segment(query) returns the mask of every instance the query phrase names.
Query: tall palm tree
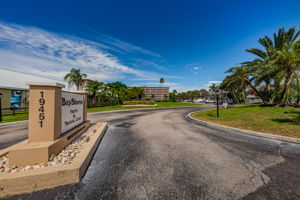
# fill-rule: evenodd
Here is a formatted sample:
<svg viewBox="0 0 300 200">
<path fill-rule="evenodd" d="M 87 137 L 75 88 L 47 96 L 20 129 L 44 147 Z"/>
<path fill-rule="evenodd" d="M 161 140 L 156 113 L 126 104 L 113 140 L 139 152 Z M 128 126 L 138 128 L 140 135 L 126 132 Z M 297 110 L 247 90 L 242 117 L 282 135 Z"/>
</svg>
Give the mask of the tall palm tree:
<svg viewBox="0 0 300 200">
<path fill-rule="evenodd" d="M 299 70 L 299 41 L 298 36 L 300 35 L 300 31 L 296 31 L 296 27 L 292 27 L 286 31 L 284 28 L 279 28 L 278 33 L 274 33 L 273 40 L 267 36 L 258 40 L 261 45 L 263 46 L 264 50 L 256 49 L 254 48 L 245 50 L 257 56 L 258 58 L 249 63 L 257 67 L 260 65 L 261 71 L 256 78 L 257 83 L 258 82 L 263 79 L 267 80 L 266 83 L 266 87 L 272 77 L 275 84 L 275 81 L 280 88 L 280 82 L 283 82 L 281 93 L 279 97 L 279 100 L 282 106 L 284 106 L 288 99 L 288 95 L 292 80 L 293 75 L 298 68 Z M 281 80 L 277 80 L 280 78 Z"/>
<path fill-rule="evenodd" d="M 64 80 L 68 82 L 69 86 L 69 87 L 75 85 L 77 89 L 77 91 L 81 89 L 82 89 L 87 77 L 87 74 L 83 73 L 81 73 L 80 69 L 72 68 L 70 72 L 64 76 Z"/>
<path fill-rule="evenodd" d="M 165 81 L 165 79 L 164 78 L 160 78 L 160 81 L 159 81 L 161 85 L 162 87 L 162 85 Z"/>
<path fill-rule="evenodd" d="M 280 98 L 282 107 L 283 106 L 285 106 L 287 102 L 289 94 L 291 83 L 292 85 L 292 79 L 296 72 L 296 71 L 300 69 L 300 59 L 299 54 L 295 51 L 294 47 L 295 48 L 293 44 L 286 44 L 282 49 L 278 50 L 274 50 L 274 58 L 272 61 L 274 66 L 273 70 L 278 71 L 280 70 L 284 77 L 283 89 Z"/>
</svg>

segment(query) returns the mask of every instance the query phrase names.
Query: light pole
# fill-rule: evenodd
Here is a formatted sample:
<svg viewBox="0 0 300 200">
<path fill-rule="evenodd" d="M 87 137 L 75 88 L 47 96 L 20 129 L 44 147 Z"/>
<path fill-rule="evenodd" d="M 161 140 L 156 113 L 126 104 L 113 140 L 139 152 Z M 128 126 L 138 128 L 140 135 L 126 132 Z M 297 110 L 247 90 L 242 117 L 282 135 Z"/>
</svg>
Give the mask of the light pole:
<svg viewBox="0 0 300 200">
<path fill-rule="evenodd" d="M 218 90 L 214 93 L 216 94 L 217 106 L 217 118 L 219 118 L 219 95 L 220 91 Z"/>
<path fill-rule="evenodd" d="M 2 99 L 2 93 L 0 93 L 0 122 L 2 122 L 2 105 L 1 103 Z"/>
</svg>

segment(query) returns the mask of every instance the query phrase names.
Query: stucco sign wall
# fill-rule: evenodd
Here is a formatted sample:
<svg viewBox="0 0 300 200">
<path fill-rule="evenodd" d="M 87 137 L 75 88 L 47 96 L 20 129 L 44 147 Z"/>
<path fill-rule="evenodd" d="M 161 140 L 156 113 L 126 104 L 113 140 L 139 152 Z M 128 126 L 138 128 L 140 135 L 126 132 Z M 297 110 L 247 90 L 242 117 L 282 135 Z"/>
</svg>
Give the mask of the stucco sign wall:
<svg viewBox="0 0 300 200">
<path fill-rule="evenodd" d="M 62 114 L 61 112 L 62 118 L 61 117 L 62 122 L 61 133 L 62 134 L 83 123 L 83 112 L 84 100 L 83 95 L 76 94 L 67 92 L 62 92 Z"/>
</svg>

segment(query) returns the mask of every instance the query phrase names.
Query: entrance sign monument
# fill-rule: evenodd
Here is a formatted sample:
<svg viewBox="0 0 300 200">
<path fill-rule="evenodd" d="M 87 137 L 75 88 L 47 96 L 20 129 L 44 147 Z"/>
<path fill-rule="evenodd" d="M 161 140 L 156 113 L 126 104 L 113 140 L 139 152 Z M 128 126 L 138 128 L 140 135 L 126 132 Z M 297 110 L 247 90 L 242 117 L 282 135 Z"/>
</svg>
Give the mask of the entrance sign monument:
<svg viewBox="0 0 300 200">
<path fill-rule="evenodd" d="M 28 132 L 28 141 L 18 145 L 9 152 L 9 166 L 24 166 L 44 162 L 48 162 L 50 157 L 52 154 L 56 155 L 68 144 L 90 126 L 90 122 L 87 119 L 87 97 L 86 92 L 77 92 L 73 93 L 69 92 L 63 92 L 64 85 L 57 83 L 27 83 L 30 88 L 29 125 Z"/>
<path fill-rule="evenodd" d="M 57 83 L 32 83 L 26 83 L 30 86 L 29 106 L 28 139 L 0 151 L 0 160 L 2 159 L 0 166 L 3 170 L 3 166 L 7 171 L 4 173 L 0 173 L 0 197 L 28 192 L 79 182 L 84 174 L 107 129 L 107 123 L 97 123 L 90 126 L 90 122 L 87 119 L 87 92 L 68 92 L 62 91 L 64 85 Z M 70 152 L 70 148 L 69 144 L 80 135 L 82 135 L 79 140 L 72 144 L 73 151 Z M 64 157 L 59 157 L 63 159 L 58 162 L 57 158 L 62 151 Z M 64 159 L 67 159 L 73 157 L 67 162 L 60 162 Z M 66 152 L 62 150 L 66 147 Z M 4 157 L 6 161 L 3 163 Z M 40 166 L 37 168 L 32 166 Z M 73 145 L 80 144 L 79 146 Z"/>
</svg>

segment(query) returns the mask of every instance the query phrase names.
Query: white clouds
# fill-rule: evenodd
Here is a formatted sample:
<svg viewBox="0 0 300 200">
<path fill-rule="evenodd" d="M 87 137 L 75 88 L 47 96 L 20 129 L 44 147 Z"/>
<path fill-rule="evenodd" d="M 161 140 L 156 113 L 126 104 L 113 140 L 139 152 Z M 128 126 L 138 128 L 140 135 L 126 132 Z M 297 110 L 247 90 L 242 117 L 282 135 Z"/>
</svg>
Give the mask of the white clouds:
<svg viewBox="0 0 300 200">
<path fill-rule="evenodd" d="M 222 82 L 223 81 L 210 81 L 207 83 L 212 84 L 218 84 Z"/>
<path fill-rule="evenodd" d="M 158 54 L 142 48 L 131 44 L 120 40 L 110 36 L 94 31 L 97 35 L 97 39 L 108 46 L 108 48 L 112 48 L 117 51 L 126 52 L 128 53 L 137 52 L 151 56 L 159 58 L 161 58 L 162 57 Z"/>
<path fill-rule="evenodd" d="M 194 74 L 196 75 L 199 74 L 202 68 L 200 65 L 201 64 L 195 63 L 193 64 L 189 64 L 185 67 Z"/>
<path fill-rule="evenodd" d="M 137 67 L 144 66 L 153 67 L 159 70 L 163 70 L 167 68 L 166 67 L 156 63 L 155 61 L 142 59 L 135 59 L 135 61 L 134 65 L 139 66 Z"/>
<path fill-rule="evenodd" d="M 213 85 L 211 84 L 217 84 L 217 85 L 221 83 L 223 81 L 208 81 L 208 83 L 203 85 L 205 89 L 207 89 L 211 86 Z"/>
<path fill-rule="evenodd" d="M 87 73 L 89 78 L 105 81 L 110 81 L 119 79 L 129 75 L 138 78 L 156 78 L 160 77 L 156 73 L 134 69 L 121 63 L 119 59 L 106 51 L 108 47 L 104 44 L 94 42 L 71 36 L 61 34 L 57 34 L 49 32 L 36 28 L 0 22 L 0 63 L 2 67 L 13 69 L 42 76 L 61 80 L 66 73 L 73 67 L 80 68 L 83 72 Z M 159 57 L 160 56 L 144 49 L 129 44 L 113 38 L 110 38 L 110 43 L 123 49 L 127 49 L 129 51 L 137 51 Z"/>
</svg>

